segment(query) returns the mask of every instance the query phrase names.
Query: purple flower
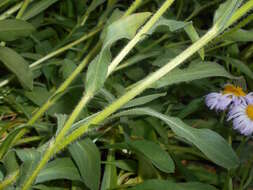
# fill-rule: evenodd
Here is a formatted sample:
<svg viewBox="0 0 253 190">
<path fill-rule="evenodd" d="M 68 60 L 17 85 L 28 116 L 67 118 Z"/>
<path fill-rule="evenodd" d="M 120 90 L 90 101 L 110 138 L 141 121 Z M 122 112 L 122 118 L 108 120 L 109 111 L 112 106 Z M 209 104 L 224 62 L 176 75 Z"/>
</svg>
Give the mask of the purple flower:
<svg viewBox="0 0 253 190">
<path fill-rule="evenodd" d="M 252 92 L 246 95 L 246 102 L 249 104 L 253 104 L 253 92 Z"/>
<path fill-rule="evenodd" d="M 248 136 L 252 135 L 253 131 L 253 104 L 248 104 L 242 103 L 242 104 L 232 107 L 228 114 L 228 121 L 233 120 L 233 128 L 238 131 L 242 134 L 246 136 Z"/>
<path fill-rule="evenodd" d="M 220 92 L 219 93 L 215 92 L 208 94 L 205 98 L 206 105 L 212 110 L 214 109 L 217 111 L 222 111 L 228 109 L 231 105 L 236 106 L 241 104 L 242 103 L 246 103 L 246 93 L 239 87 L 237 87 L 231 84 L 227 84 L 226 86 L 225 84 L 224 90 Z M 253 97 L 252 99 L 249 95 L 248 100 L 249 101 L 253 101 Z"/>
</svg>

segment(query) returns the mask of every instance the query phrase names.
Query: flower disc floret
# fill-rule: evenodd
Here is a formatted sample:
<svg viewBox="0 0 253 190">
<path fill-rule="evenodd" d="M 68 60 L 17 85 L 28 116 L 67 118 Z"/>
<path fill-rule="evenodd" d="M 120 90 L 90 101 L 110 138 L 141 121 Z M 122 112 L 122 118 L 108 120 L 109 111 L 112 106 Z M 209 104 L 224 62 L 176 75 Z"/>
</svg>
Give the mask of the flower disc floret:
<svg viewBox="0 0 253 190">
<path fill-rule="evenodd" d="M 217 111 L 222 111 L 227 109 L 232 105 L 238 105 L 246 102 L 246 98 L 247 94 L 245 93 L 241 87 L 238 87 L 231 84 L 226 84 L 222 92 L 213 92 L 207 95 L 205 99 L 206 104 L 211 110 L 215 109 Z M 252 100 L 253 102 L 253 97 Z"/>
</svg>

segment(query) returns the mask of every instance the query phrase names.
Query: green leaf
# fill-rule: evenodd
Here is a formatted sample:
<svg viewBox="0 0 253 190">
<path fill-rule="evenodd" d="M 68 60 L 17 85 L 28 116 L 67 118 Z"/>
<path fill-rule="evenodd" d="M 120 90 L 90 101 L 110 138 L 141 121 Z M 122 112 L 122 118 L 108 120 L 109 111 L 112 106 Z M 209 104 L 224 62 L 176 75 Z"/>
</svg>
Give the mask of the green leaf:
<svg viewBox="0 0 253 190">
<path fill-rule="evenodd" d="M 135 141 L 131 141 L 127 143 L 131 146 L 129 147 L 133 148 L 136 151 L 142 153 L 146 157 L 151 160 L 152 163 L 159 169 L 164 172 L 169 173 L 175 172 L 174 171 L 175 167 L 173 161 L 167 152 L 162 149 L 159 145 L 153 142 L 145 140 L 137 140 Z"/>
<path fill-rule="evenodd" d="M 0 47 L 0 60 L 10 71 L 14 73 L 23 87 L 30 90 L 33 88 L 33 74 L 31 70 L 30 70 L 27 62 L 17 53 L 13 50 L 9 48 L 5 47 Z"/>
<path fill-rule="evenodd" d="M 32 91 L 26 91 L 25 90 L 24 95 L 35 104 L 38 106 L 42 106 L 47 100 L 50 96 L 50 94 L 46 88 L 40 87 L 34 87 Z"/>
<path fill-rule="evenodd" d="M 222 32 L 226 27 L 229 23 L 229 20 L 233 14 L 239 7 L 242 4 L 243 0 L 227 0 L 226 2 L 222 3 L 216 11 L 214 17 L 214 22 L 213 20 L 214 25 L 219 32 Z"/>
<path fill-rule="evenodd" d="M 244 73 L 247 76 L 252 79 L 253 79 L 253 73 L 249 67 L 243 62 L 237 59 L 232 58 L 223 56 L 215 56 L 218 58 L 226 61 L 231 65 L 233 66 L 231 67 L 234 67 L 240 70 L 240 72 Z"/>
<path fill-rule="evenodd" d="M 91 12 L 95 10 L 98 6 L 105 2 L 105 0 L 93 0 L 86 11 L 84 17 L 82 19 L 83 23 L 82 24 L 84 23 Z"/>
<path fill-rule="evenodd" d="M 219 165 L 228 169 L 235 168 L 239 165 L 239 160 L 237 156 L 232 148 L 220 135 L 213 131 L 209 129 L 198 129 L 190 127 L 181 120 L 179 118 L 167 116 L 149 108 L 137 108 L 131 110 L 121 112 L 113 117 L 119 117 L 125 115 L 149 115 L 160 119 L 170 126 L 174 133 L 180 137 L 184 138 L 193 144 L 203 152 L 210 160 Z"/>
<path fill-rule="evenodd" d="M 153 26 L 147 34 L 151 34 L 155 32 L 159 27 L 168 27 L 170 32 L 174 32 L 178 30 L 182 29 L 190 23 L 188 23 L 186 22 L 173 20 L 164 18 L 165 17 L 161 17 Z"/>
<path fill-rule="evenodd" d="M 67 79 L 76 68 L 77 67 L 75 63 L 74 62 L 74 61 L 68 59 L 64 59 L 64 60 L 59 71 L 61 74 L 63 78 L 63 79 Z"/>
<path fill-rule="evenodd" d="M 85 184 L 92 190 L 98 190 L 99 188 L 101 172 L 101 166 L 100 153 L 97 147 L 90 139 L 86 138 L 85 140 L 79 141 L 73 144 L 69 147 L 69 150 L 75 162 L 76 163 L 81 174 L 82 179 Z"/>
<path fill-rule="evenodd" d="M 137 163 L 135 161 L 131 160 L 114 160 L 116 161 L 108 162 L 106 161 L 102 163 L 107 164 L 115 165 L 117 167 L 126 171 L 132 172 L 136 172 L 137 170 Z"/>
<path fill-rule="evenodd" d="M 153 179 L 155 180 L 147 180 L 142 183 L 135 186 L 136 187 L 128 188 L 130 190 L 152 190 L 156 189 L 167 190 L 203 190 L 201 189 L 210 190 L 217 190 L 215 187 L 201 183 L 196 182 L 180 183 L 175 183 L 171 181 L 159 180 Z"/>
<path fill-rule="evenodd" d="M 139 97 L 134 99 L 130 101 L 124 106 L 121 108 L 125 108 L 123 109 L 127 108 L 139 106 L 150 102 L 158 98 L 162 97 L 166 95 L 166 93 L 158 93 L 160 94 L 155 94 Z"/>
<path fill-rule="evenodd" d="M 11 19 L 7 19 L 5 20 L 0 20 L 0 40 L 3 41 L 12 41 L 20 38 L 29 36 L 31 33 L 35 31 L 35 29 L 32 24 L 22 20 Z"/>
<path fill-rule="evenodd" d="M 203 103 L 203 101 L 204 103 L 203 98 L 199 98 L 192 100 L 188 105 L 181 110 L 177 116 L 178 117 L 182 119 L 183 118 L 184 118 L 198 110 Z"/>
<path fill-rule="evenodd" d="M 19 166 L 17 162 L 16 155 L 15 151 L 11 151 L 13 150 L 9 151 L 6 155 L 3 160 L 4 165 L 7 172 L 7 175 L 10 175 L 14 173 L 18 170 L 19 170 Z"/>
<path fill-rule="evenodd" d="M 36 1 L 30 6 L 29 7 L 25 12 L 22 17 L 23 20 L 27 20 L 39 14 L 55 3 L 60 0 L 39 0 L 41 1 Z"/>
<path fill-rule="evenodd" d="M 158 51 L 148 51 L 150 52 L 140 53 L 136 54 L 136 55 L 131 57 L 131 58 L 128 59 L 116 68 L 115 71 L 126 67 L 133 66 L 133 65 L 138 63 L 144 60 L 152 57 L 157 57 L 155 56 L 159 55 L 160 52 Z"/>
<path fill-rule="evenodd" d="M 184 29 L 185 31 L 192 41 L 193 43 L 197 41 L 198 39 L 199 41 L 199 36 L 192 23 L 189 24 L 184 27 Z M 198 51 L 200 56 L 203 61 L 205 56 L 204 48 L 202 48 Z"/>
<path fill-rule="evenodd" d="M 191 64 L 186 68 L 185 69 L 181 69 L 177 68 L 172 71 L 156 82 L 151 86 L 154 88 L 159 88 L 178 83 L 183 82 L 187 82 L 204 78 L 213 77 L 224 77 L 232 79 L 236 77 L 233 76 L 229 73 L 223 67 L 216 63 L 212 62 L 198 62 L 200 63 L 195 63 Z"/>
<path fill-rule="evenodd" d="M 68 117 L 66 114 L 56 114 L 57 121 L 57 125 L 56 136 L 57 136 L 64 126 L 65 122 L 67 121 Z"/>
<path fill-rule="evenodd" d="M 223 15 L 225 11 L 231 2 L 231 0 L 228 0 L 223 3 L 221 4 L 220 5 L 216 11 L 215 12 L 213 20 L 213 23 L 217 22 L 219 18 Z"/>
<path fill-rule="evenodd" d="M 19 178 L 17 184 L 18 182 L 18 186 L 21 186 L 27 181 L 31 174 L 34 170 L 38 164 L 41 158 L 41 154 L 39 151 L 32 149 L 18 149 L 20 150 L 16 150 L 16 152 L 18 156 L 21 160 L 23 163 L 21 166 Z"/>
<path fill-rule="evenodd" d="M 103 190 L 107 190 L 113 188 L 115 188 L 117 185 L 117 173 L 116 166 L 108 164 L 105 167 L 105 168 L 102 181 L 101 188 L 99 189 Z M 114 150 L 110 149 L 107 156 L 107 162 L 111 162 L 115 161 L 115 157 Z"/>
<path fill-rule="evenodd" d="M 251 30 L 250 30 L 239 29 L 231 33 L 226 34 L 223 39 L 226 40 L 237 42 L 252 42 L 253 40 L 253 31 Z"/>
<path fill-rule="evenodd" d="M 111 55 L 110 49 L 113 43 L 123 38 L 129 39 L 133 38 L 137 31 L 150 15 L 150 13 L 137 13 L 120 19 L 114 22 L 108 26 L 105 31 L 105 35 L 103 37 L 103 44 L 102 49 L 100 53 L 92 62 L 89 66 L 85 85 L 87 90 L 87 93 L 91 92 L 92 93 L 96 93 L 99 89 L 103 87 L 104 81 L 105 83 L 108 67 L 108 66 L 112 58 Z"/>
<path fill-rule="evenodd" d="M 41 170 L 36 179 L 35 183 L 40 183 L 53 180 L 61 179 L 65 179 L 72 180 L 81 181 L 81 179 L 78 171 L 75 165 L 71 159 L 69 158 L 58 158 L 50 162 Z"/>
</svg>

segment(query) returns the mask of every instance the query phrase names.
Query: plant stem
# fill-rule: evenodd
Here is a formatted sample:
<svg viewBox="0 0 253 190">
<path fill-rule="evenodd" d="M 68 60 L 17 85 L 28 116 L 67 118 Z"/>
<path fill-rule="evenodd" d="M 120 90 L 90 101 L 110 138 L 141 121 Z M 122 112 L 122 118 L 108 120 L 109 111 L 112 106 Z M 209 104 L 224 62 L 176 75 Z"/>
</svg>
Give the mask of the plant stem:
<svg viewBox="0 0 253 190">
<path fill-rule="evenodd" d="M 2 181 L 1 181 L 0 185 L 0 189 L 3 189 L 7 187 L 11 184 L 16 180 L 19 174 L 19 170 L 16 171 L 12 173 L 12 174 L 8 176 Z"/>
<path fill-rule="evenodd" d="M 25 183 L 22 189 L 25 190 L 29 189 L 35 179 L 40 171 L 49 160 L 54 153 L 55 149 L 64 138 L 66 134 L 79 115 L 85 105 L 87 104 L 91 97 L 89 94 L 85 94 L 73 111 L 72 113 L 64 125 L 62 129 L 56 137 L 54 141 L 52 140 L 44 153 L 44 155 L 39 164 L 33 172 L 32 174 L 29 178 Z"/>
<path fill-rule="evenodd" d="M 160 8 L 143 27 L 135 36 L 121 51 L 115 58 L 111 63 L 108 69 L 107 76 L 109 76 L 118 65 L 132 49 L 144 36 L 153 26 L 156 22 L 162 15 L 170 6 L 174 1 L 175 0 L 167 0 Z"/>
<path fill-rule="evenodd" d="M 0 15 L 0 20 L 2 20 L 6 19 L 12 15 L 14 13 L 20 9 L 23 4 L 23 2 L 21 2 L 17 4 L 12 7 Z"/>
<path fill-rule="evenodd" d="M 93 56 L 93 50 L 95 51 L 96 48 L 92 50 L 92 51 L 84 60 L 75 70 L 71 75 L 59 88 L 47 101 L 35 114 L 28 122 L 27 124 L 28 126 L 34 124 L 49 108 L 52 105 L 57 101 L 60 96 L 58 96 L 62 91 L 63 93 L 71 83 L 87 64 L 89 59 L 90 59 L 89 55 Z M 23 137 L 29 130 L 25 128 L 19 132 L 11 142 L 11 144 L 10 145 L 8 141 L 3 141 L 2 147 L 7 147 L 15 145 L 19 139 Z M 57 55 L 56 52 L 51 53 L 45 57 L 33 63 L 32 66 L 37 65 L 51 58 L 56 55 Z M 1 149 L 0 154 L 0 159 L 4 155 L 7 150 L 7 148 L 3 149 L 5 150 Z M 1 83 L 0 82 L 0 86 L 1 88 L 1 84 L 6 85 L 10 80 L 7 79 Z M 63 52 L 63 50 L 67 50 L 65 45 L 65 49 L 64 47 L 57 51 L 58 54 Z M 131 14 L 131 11 L 133 11 L 136 9 L 132 9 L 125 15 Z M 101 23 L 95 30 L 101 27 L 102 27 Z M 99 48 L 101 44 L 99 42 Z M 73 45 L 74 42 L 71 44 Z M 80 38 L 79 41 L 80 43 Z"/>
<path fill-rule="evenodd" d="M 20 19 L 23 15 L 30 2 L 30 0 L 24 0 L 24 2 L 16 17 L 18 19 Z"/>
<path fill-rule="evenodd" d="M 226 26 L 227 27 L 231 26 L 233 24 L 241 18 L 248 12 L 252 9 L 253 5 L 253 0 L 250 0 L 247 2 L 238 9 L 232 16 L 228 22 Z"/>
<path fill-rule="evenodd" d="M 131 14 L 132 13 L 142 4 L 143 0 L 135 0 L 124 14 L 123 17 L 124 17 Z"/>
</svg>

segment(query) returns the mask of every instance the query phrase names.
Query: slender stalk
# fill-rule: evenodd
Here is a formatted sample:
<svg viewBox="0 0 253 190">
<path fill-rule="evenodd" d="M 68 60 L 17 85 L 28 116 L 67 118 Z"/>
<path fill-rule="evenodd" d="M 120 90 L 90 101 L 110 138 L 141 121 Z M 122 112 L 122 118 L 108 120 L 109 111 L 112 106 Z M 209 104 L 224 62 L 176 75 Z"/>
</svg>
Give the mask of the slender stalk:
<svg viewBox="0 0 253 190">
<path fill-rule="evenodd" d="M 75 41 L 55 51 L 50 53 L 46 56 L 31 64 L 30 67 L 31 68 L 33 68 L 44 62 L 49 59 L 56 56 L 57 55 L 58 55 L 73 47 L 74 46 L 75 46 L 88 39 L 98 33 L 102 28 L 102 26 L 98 26 L 100 27 L 97 27 L 89 33 L 82 36 L 82 37 Z"/>
<path fill-rule="evenodd" d="M 23 2 L 21 2 L 17 4 L 12 7 L 0 15 L 0 20 L 2 20 L 6 19 L 12 15 L 14 13 L 20 9 L 23 4 Z"/>
<path fill-rule="evenodd" d="M 87 94 L 83 96 L 83 97 L 75 108 L 63 127 L 62 129 L 56 137 L 55 140 L 50 143 L 48 148 L 45 152 L 43 157 L 40 162 L 40 163 L 33 172 L 29 179 L 27 180 L 22 188 L 24 190 L 25 190 L 29 189 L 35 179 L 40 171 L 48 161 L 54 153 L 55 149 L 64 138 L 65 135 L 75 121 L 79 115 L 79 114 L 83 109 L 83 107 L 87 104 L 91 97 L 89 94 Z"/>
<path fill-rule="evenodd" d="M 0 189 L 2 190 L 6 188 L 16 180 L 19 174 L 19 170 L 16 171 L 11 174 L 12 175 L 7 176 L 4 180 L 0 182 Z"/>
<path fill-rule="evenodd" d="M 24 0 L 24 2 L 16 17 L 18 19 L 20 19 L 23 15 L 28 6 L 30 2 L 30 0 Z"/>
<path fill-rule="evenodd" d="M 124 17 L 131 14 L 133 12 L 143 3 L 143 0 L 135 0 L 132 4 L 124 14 L 123 17 Z"/>
<path fill-rule="evenodd" d="M 144 34 L 148 32 L 153 26 L 156 22 L 162 15 L 170 6 L 174 1 L 175 0 L 167 0 L 160 8 L 151 18 L 143 27 L 135 36 L 121 51 L 115 58 L 111 63 L 108 69 L 107 77 L 108 76 L 109 76 L 118 65 L 132 49 L 144 36 Z"/>
</svg>

